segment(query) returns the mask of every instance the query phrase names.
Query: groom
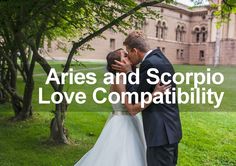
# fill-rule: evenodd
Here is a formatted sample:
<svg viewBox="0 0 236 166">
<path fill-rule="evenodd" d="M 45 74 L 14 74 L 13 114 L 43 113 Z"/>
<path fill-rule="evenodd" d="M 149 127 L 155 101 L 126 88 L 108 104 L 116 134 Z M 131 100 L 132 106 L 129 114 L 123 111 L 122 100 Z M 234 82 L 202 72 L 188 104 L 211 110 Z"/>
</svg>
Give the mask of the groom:
<svg viewBox="0 0 236 166">
<path fill-rule="evenodd" d="M 177 164 L 178 152 L 178 144 L 182 137 L 181 125 L 179 113 L 178 104 L 173 103 L 171 104 L 163 103 L 165 104 L 156 104 L 152 103 L 149 107 L 142 111 L 144 130 L 147 146 L 147 160 L 148 166 L 174 166 Z M 124 44 L 128 53 L 128 60 L 121 62 L 116 61 L 117 65 L 113 65 L 113 69 L 124 72 L 128 75 L 132 72 L 131 64 L 134 65 L 141 63 L 140 68 L 140 85 L 132 85 L 128 82 L 126 86 L 126 90 L 130 92 L 137 92 L 139 95 L 142 92 L 152 92 L 156 85 L 150 85 L 147 81 L 148 78 L 154 80 L 147 75 L 147 70 L 151 68 L 156 68 L 159 72 L 158 76 L 160 77 L 162 73 L 167 72 L 171 74 L 171 80 L 174 73 L 173 67 L 169 61 L 165 56 L 160 50 L 161 49 L 150 50 L 146 41 L 141 31 L 134 31 L 128 35 L 123 44 Z M 176 87 L 172 80 L 171 87 Z M 170 100 L 173 98 L 170 96 Z M 135 112 L 135 114 L 139 112 Z"/>
</svg>

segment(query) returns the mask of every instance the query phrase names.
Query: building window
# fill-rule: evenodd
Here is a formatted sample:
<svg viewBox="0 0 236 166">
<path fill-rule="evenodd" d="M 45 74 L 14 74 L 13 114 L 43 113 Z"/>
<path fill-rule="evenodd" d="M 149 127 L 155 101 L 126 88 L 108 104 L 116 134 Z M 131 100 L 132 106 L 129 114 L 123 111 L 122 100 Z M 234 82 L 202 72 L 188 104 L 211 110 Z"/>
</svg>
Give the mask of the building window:
<svg viewBox="0 0 236 166">
<path fill-rule="evenodd" d="M 179 54 L 180 50 L 178 48 L 176 51 L 176 59 L 180 59 Z"/>
<path fill-rule="evenodd" d="M 110 49 L 115 50 L 115 39 L 111 38 L 110 41 Z"/>
<path fill-rule="evenodd" d="M 196 36 L 196 42 L 199 43 L 200 41 L 200 33 L 197 33 Z"/>
<path fill-rule="evenodd" d="M 180 59 L 183 60 L 184 58 L 183 53 L 184 55 L 184 52 L 183 48 L 180 52 Z"/>
<path fill-rule="evenodd" d="M 182 49 L 177 49 L 176 52 L 176 59 L 181 60 L 185 59 L 184 58 L 184 50 Z"/>
<path fill-rule="evenodd" d="M 204 32 L 202 35 L 202 41 L 205 42 L 206 42 L 206 34 Z"/>
<path fill-rule="evenodd" d="M 167 27 L 165 22 L 162 23 L 161 34 L 161 38 L 164 39 L 166 35 L 166 33 L 165 35 Z"/>
<path fill-rule="evenodd" d="M 180 28 L 179 24 L 176 29 L 176 41 L 179 41 Z"/>
<path fill-rule="evenodd" d="M 160 27 L 156 26 L 156 38 L 159 38 L 159 28 Z"/>
<path fill-rule="evenodd" d="M 156 38 L 159 38 L 160 36 L 161 25 L 161 21 L 158 21 L 157 25 L 156 26 Z"/>
<path fill-rule="evenodd" d="M 185 35 L 186 31 L 184 26 L 182 26 L 178 25 L 176 29 L 176 41 L 183 42 L 184 40 Z"/>
<path fill-rule="evenodd" d="M 162 21 L 164 22 L 158 21 L 157 25 L 156 26 L 156 38 L 165 39 L 166 38 L 166 34 L 167 28 L 166 22 Z"/>
<path fill-rule="evenodd" d="M 200 61 L 204 61 L 205 59 L 205 55 L 204 50 L 200 50 L 199 59 Z"/>
<path fill-rule="evenodd" d="M 161 32 L 160 37 L 162 39 L 164 39 L 164 30 L 165 29 L 161 28 Z"/>
<path fill-rule="evenodd" d="M 194 42 L 200 43 L 201 42 L 206 42 L 207 40 L 207 30 L 205 26 L 201 27 L 200 29 L 200 27 L 196 27 L 193 31 L 194 36 L 195 40 Z"/>
<path fill-rule="evenodd" d="M 184 17 L 183 16 L 181 12 L 180 14 L 180 18 Z"/>
<path fill-rule="evenodd" d="M 181 27 L 180 36 L 180 41 L 183 42 L 184 40 L 184 36 L 186 31 L 185 30 L 184 26 Z"/>
<path fill-rule="evenodd" d="M 207 36 L 207 31 L 205 27 L 203 27 L 201 28 L 202 38 L 202 42 L 206 42 Z"/>
<path fill-rule="evenodd" d="M 200 41 L 200 29 L 197 27 L 196 27 L 193 32 L 195 36 L 195 42 L 199 43 Z"/>
</svg>

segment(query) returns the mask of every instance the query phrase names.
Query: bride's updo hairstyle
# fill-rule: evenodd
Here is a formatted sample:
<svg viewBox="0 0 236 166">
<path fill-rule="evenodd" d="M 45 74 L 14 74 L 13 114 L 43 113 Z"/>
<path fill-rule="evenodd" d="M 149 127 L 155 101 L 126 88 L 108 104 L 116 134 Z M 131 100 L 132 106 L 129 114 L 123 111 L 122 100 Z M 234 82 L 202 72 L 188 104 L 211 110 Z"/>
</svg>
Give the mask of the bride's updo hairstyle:
<svg viewBox="0 0 236 166">
<path fill-rule="evenodd" d="M 118 49 L 109 53 L 106 58 L 107 62 L 107 71 L 113 73 L 114 75 L 117 71 L 113 69 L 112 70 L 112 65 L 117 63 L 115 63 L 115 60 L 120 61 L 121 61 L 121 55 L 120 51 L 124 49 L 121 48 L 119 49 Z"/>
</svg>

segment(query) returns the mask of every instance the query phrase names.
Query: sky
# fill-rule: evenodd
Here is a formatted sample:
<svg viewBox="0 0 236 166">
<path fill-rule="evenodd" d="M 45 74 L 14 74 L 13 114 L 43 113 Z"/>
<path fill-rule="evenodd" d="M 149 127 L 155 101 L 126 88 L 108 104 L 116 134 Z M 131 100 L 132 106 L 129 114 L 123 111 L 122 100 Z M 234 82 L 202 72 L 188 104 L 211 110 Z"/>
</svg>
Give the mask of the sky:
<svg viewBox="0 0 236 166">
<path fill-rule="evenodd" d="M 190 1 L 192 0 L 176 0 L 176 1 L 189 6 L 193 6 L 195 4 Z M 204 2 L 204 4 L 208 4 L 208 0 L 203 0 Z"/>
</svg>

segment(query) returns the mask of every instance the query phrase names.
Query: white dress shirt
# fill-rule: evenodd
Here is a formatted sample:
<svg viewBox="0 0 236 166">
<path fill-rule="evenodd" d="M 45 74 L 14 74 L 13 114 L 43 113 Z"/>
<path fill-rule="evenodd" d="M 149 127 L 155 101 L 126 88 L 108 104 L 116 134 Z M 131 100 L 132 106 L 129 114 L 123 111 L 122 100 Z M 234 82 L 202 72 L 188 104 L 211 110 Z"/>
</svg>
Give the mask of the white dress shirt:
<svg viewBox="0 0 236 166">
<path fill-rule="evenodd" d="M 142 62 L 146 59 L 145 58 L 154 50 L 148 50 L 150 51 L 146 52 L 146 54 L 145 54 L 143 59 Z"/>
</svg>

